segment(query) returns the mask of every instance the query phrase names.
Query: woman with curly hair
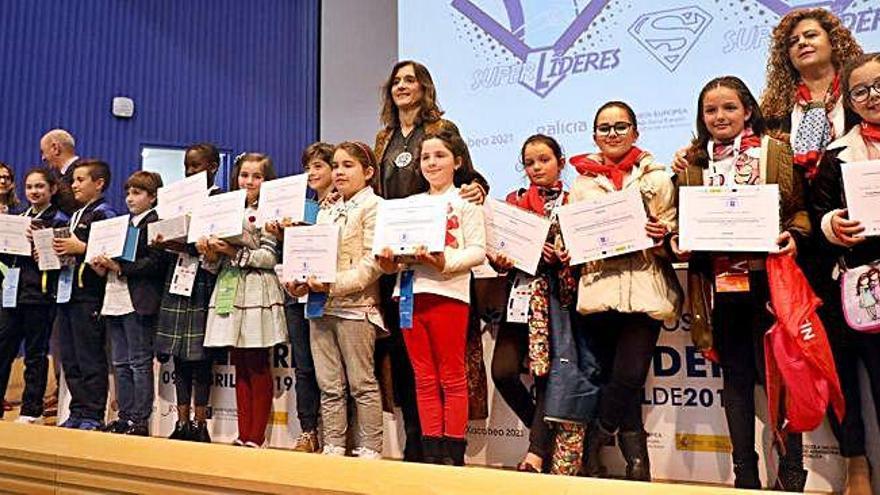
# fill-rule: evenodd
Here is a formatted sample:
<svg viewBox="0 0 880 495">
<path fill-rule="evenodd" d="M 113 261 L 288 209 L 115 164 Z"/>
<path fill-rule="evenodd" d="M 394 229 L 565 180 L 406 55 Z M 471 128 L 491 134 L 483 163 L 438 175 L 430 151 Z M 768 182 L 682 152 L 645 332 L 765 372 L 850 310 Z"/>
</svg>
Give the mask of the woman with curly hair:
<svg viewBox="0 0 880 495">
<path fill-rule="evenodd" d="M 819 163 L 831 142 L 841 137 L 859 121 L 858 116 L 844 103 L 847 97 L 841 75 L 846 64 L 862 55 L 863 51 L 852 34 L 834 14 L 824 8 L 797 9 L 783 17 L 773 32 L 767 69 L 767 81 L 761 104 L 768 126 L 790 140 L 794 154 L 794 164 L 802 168 L 809 182 L 819 174 Z M 828 415 L 842 455 L 847 459 L 847 494 L 871 493 L 869 470 L 865 447 L 864 428 L 861 413 L 860 390 L 857 363 L 867 355 L 858 334 L 844 325 L 836 282 L 831 275 L 836 257 L 821 254 L 820 242 L 807 242 L 803 247 L 799 262 L 815 290 L 825 302 L 819 313 L 827 330 L 846 403 L 846 415 L 841 423 L 834 415 Z M 807 201 L 810 205 L 816 198 L 807 191 Z"/>
<path fill-rule="evenodd" d="M 851 119 L 846 119 L 841 95 L 839 73 L 846 62 L 862 54 L 862 50 L 852 34 L 832 12 L 822 8 L 794 10 L 782 18 L 773 32 L 767 69 L 766 87 L 760 104 L 769 128 L 789 135 L 793 147 L 795 163 L 806 170 L 808 178 L 812 178 L 825 147 L 835 138 L 841 136 Z"/>
</svg>

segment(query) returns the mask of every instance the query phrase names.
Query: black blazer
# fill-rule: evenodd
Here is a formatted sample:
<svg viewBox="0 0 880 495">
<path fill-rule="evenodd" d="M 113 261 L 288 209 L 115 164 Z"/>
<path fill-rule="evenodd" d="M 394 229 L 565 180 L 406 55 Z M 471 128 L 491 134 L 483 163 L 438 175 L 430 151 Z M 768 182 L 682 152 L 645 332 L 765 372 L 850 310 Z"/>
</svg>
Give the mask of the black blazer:
<svg viewBox="0 0 880 495">
<path fill-rule="evenodd" d="M 57 170 L 53 169 L 56 175 L 58 182 L 58 190 L 52 199 L 52 204 L 54 205 L 64 213 L 69 216 L 81 206 L 75 199 L 71 186 L 73 182 L 73 172 L 75 165 L 80 161 L 78 159 L 71 164 L 62 176 Z"/>
<path fill-rule="evenodd" d="M 121 274 L 126 277 L 130 295 L 134 309 L 140 315 L 147 316 L 156 315 L 159 310 L 163 289 L 164 278 L 166 270 L 165 260 L 162 251 L 148 246 L 147 225 L 158 220 L 158 216 L 155 211 L 151 211 L 138 223 L 139 234 L 135 259 L 133 262 L 119 261 Z"/>
</svg>

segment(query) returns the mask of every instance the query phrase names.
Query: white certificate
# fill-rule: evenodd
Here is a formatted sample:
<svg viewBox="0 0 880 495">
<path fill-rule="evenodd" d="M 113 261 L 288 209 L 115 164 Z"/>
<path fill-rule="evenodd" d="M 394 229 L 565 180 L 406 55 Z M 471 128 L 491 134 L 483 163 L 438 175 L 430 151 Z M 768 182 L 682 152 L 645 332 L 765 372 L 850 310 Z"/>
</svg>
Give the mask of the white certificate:
<svg viewBox="0 0 880 495">
<path fill-rule="evenodd" d="M 379 255 L 384 247 L 390 247 L 395 255 L 413 255 L 418 246 L 424 246 L 431 252 L 442 252 L 445 247 L 448 202 L 444 199 L 436 199 L 424 194 L 407 198 L 379 202 L 373 248 L 373 253 Z"/>
<path fill-rule="evenodd" d="M 779 201 L 779 190 L 777 184 L 734 187 L 709 187 L 705 186 L 681 187 L 679 194 L 679 212 L 680 248 L 689 251 L 757 252 L 774 252 L 779 250 L 776 241 L 780 232 Z"/>
<path fill-rule="evenodd" d="M 60 269 L 62 265 L 61 260 L 55 251 L 53 246 L 53 242 L 55 238 L 55 233 L 53 228 L 44 228 L 38 229 L 32 231 L 33 244 L 38 258 L 38 266 L 41 271 L 52 270 L 56 270 Z"/>
<path fill-rule="evenodd" d="M 125 250 L 126 241 L 129 231 L 130 219 L 128 214 L 94 222 L 91 224 L 85 256 L 86 261 L 90 261 L 99 255 L 103 255 L 109 258 L 114 258 L 122 256 Z"/>
<path fill-rule="evenodd" d="M 292 223 L 302 223 L 305 219 L 305 205 L 308 174 L 300 174 L 263 182 L 260 189 L 260 198 L 256 223 L 261 228 L 269 221 L 289 219 Z"/>
<path fill-rule="evenodd" d="M 0 214 L 0 253 L 27 256 L 31 256 L 31 244 L 27 237 L 26 232 L 31 223 L 31 217 L 5 214 Z"/>
<path fill-rule="evenodd" d="M 550 229 L 551 223 L 549 219 L 543 217 L 496 199 L 491 199 L 486 202 L 485 209 L 487 244 L 487 248 L 490 253 L 503 253 L 513 261 L 516 268 L 531 275 L 535 274 L 542 255 L 542 249 Z"/>
<path fill-rule="evenodd" d="M 164 241 L 181 241 L 185 240 L 187 236 L 190 219 L 189 215 L 183 215 L 149 223 L 147 227 L 148 242 L 154 242 L 157 237 L 161 235 Z"/>
<path fill-rule="evenodd" d="M 880 235 L 880 198 L 880 160 L 858 162 L 842 163 L 841 168 L 844 190 L 848 212 L 848 218 L 852 220 L 858 220 L 865 229 L 861 236 L 875 236 Z"/>
<path fill-rule="evenodd" d="M 158 189 L 156 211 L 160 219 L 166 219 L 188 214 L 205 202 L 209 195 L 206 172 L 202 172 L 183 179 Z"/>
<path fill-rule="evenodd" d="M 641 193 L 636 186 L 624 190 L 609 193 L 595 199 L 584 200 L 559 207 L 557 211 L 563 238 L 571 257 L 571 264 L 575 265 L 650 248 L 654 245 L 654 240 L 648 237 L 645 228 L 648 219 Z"/>
<path fill-rule="evenodd" d="M 187 239 L 190 244 L 202 237 L 215 236 L 222 239 L 240 237 L 243 231 L 243 222 L 246 209 L 246 190 L 241 189 L 231 192 L 210 196 L 197 208 L 193 211 Z"/>
<path fill-rule="evenodd" d="M 289 281 L 304 281 L 314 275 L 319 282 L 330 283 L 335 282 L 337 269 L 337 260 L 339 236 L 339 226 L 332 224 L 320 224 L 322 225 L 289 227 L 284 229 L 283 258 L 283 273 L 282 280 Z"/>
</svg>

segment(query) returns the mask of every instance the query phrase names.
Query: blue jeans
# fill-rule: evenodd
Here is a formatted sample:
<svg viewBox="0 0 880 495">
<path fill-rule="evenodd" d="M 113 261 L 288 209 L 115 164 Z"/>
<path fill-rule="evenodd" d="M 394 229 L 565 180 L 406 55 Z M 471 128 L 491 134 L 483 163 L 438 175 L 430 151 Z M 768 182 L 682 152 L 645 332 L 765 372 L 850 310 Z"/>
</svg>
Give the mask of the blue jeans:
<svg viewBox="0 0 880 495">
<path fill-rule="evenodd" d="M 110 334 L 112 361 L 115 369 L 117 401 L 119 406 L 119 419 L 138 423 L 146 423 L 152 411 L 154 396 L 153 352 L 154 316 L 144 316 L 134 312 L 119 316 L 106 316 L 107 329 Z"/>
<path fill-rule="evenodd" d="M 302 431 L 313 431 L 317 429 L 320 403 L 320 396 L 310 344 L 310 326 L 304 315 L 304 304 L 294 303 L 285 306 L 289 337 L 292 349 L 295 372 L 295 389 L 297 413 Z"/>
</svg>

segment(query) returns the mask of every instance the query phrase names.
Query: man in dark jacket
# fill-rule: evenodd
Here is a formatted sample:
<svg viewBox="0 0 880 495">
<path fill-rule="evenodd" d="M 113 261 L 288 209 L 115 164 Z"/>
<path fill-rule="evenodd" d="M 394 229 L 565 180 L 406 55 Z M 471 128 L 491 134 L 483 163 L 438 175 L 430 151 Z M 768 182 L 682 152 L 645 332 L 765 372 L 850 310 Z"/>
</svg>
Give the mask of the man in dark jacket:
<svg viewBox="0 0 880 495">
<path fill-rule="evenodd" d="M 48 131 L 40 140 L 40 148 L 42 160 L 56 173 L 59 180 L 59 186 L 57 194 L 53 197 L 53 203 L 68 216 L 81 206 L 75 201 L 71 186 L 73 179 L 73 166 L 80 159 L 76 154 L 74 137 L 68 131 L 59 128 Z"/>
</svg>

